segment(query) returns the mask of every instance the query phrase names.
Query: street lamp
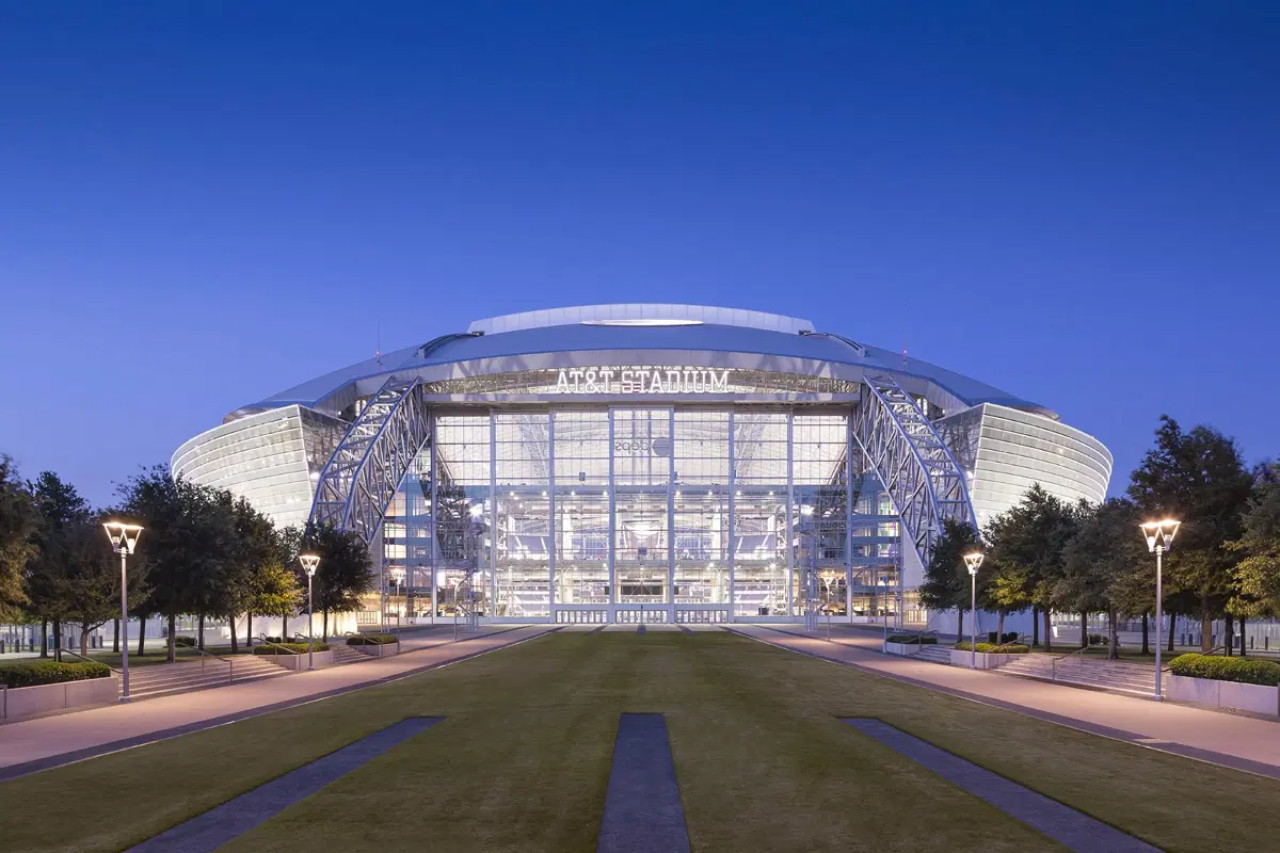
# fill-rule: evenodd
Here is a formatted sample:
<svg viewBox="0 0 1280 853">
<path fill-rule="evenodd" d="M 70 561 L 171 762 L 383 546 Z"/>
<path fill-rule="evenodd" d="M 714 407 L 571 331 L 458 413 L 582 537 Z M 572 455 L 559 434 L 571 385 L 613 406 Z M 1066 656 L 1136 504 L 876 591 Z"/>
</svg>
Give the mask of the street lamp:
<svg viewBox="0 0 1280 853">
<path fill-rule="evenodd" d="M 312 554 L 301 554 L 299 559 L 308 579 L 308 613 L 309 617 L 308 634 L 309 655 L 308 670 L 314 671 L 314 622 L 313 579 L 320 561 L 320 556 Z"/>
<path fill-rule="evenodd" d="M 406 570 L 402 567 L 394 567 L 390 569 L 390 574 L 396 587 L 396 601 L 395 605 L 397 608 L 397 627 L 401 628 L 401 612 L 399 608 L 399 599 L 401 587 L 405 580 L 406 576 Z"/>
<path fill-rule="evenodd" d="M 971 577 L 971 610 L 972 614 L 971 631 L 971 658 L 970 669 L 976 668 L 976 627 L 977 623 L 976 600 L 976 577 L 985 555 L 979 551 L 964 555 L 964 561 Z"/>
<path fill-rule="evenodd" d="M 1161 652 L 1163 643 L 1160 635 L 1162 628 L 1162 555 L 1170 546 L 1180 526 L 1180 521 L 1166 518 L 1165 520 L 1147 522 L 1139 525 L 1150 551 L 1156 553 L 1156 587 L 1155 618 L 1157 637 L 1155 648 L 1155 690 L 1154 699 L 1162 700 Z"/>
<path fill-rule="evenodd" d="M 116 521 L 108 521 L 103 524 L 114 551 L 120 555 L 121 571 L 121 619 L 123 638 L 121 645 L 122 657 L 122 691 L 120 702 L 130 701 L 128 657 L 128 636 L 127 631 L 128 619 L 127 596 L 127 556 L 133 554 L 143 528 L 143 526 Z"/>
</svg>

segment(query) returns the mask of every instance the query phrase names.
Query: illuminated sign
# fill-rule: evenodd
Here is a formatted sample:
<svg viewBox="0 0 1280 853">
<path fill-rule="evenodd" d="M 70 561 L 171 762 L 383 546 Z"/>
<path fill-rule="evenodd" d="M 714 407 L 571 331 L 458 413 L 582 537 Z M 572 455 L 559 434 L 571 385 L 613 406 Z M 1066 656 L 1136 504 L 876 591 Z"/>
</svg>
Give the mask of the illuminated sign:
<svg viewBox="0 0 1280 853">
<path fill-rule="evenodd" d="M 565 368 L 558 371 L 555 393 L 574 394 L 700 394 L 729 393 L 730 370 L 691 368 L 669 369 L 647 368 L 589 367 L 585 368 Z"/>
</svg>

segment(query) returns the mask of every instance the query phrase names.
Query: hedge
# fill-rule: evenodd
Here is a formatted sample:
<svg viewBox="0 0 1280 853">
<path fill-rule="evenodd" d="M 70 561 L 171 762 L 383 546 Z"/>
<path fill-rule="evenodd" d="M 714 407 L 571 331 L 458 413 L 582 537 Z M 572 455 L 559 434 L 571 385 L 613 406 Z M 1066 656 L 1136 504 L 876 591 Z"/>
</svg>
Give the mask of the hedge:
<svg viewBox="0 0 1280 853">
<path fill-rule="evenodd" d="M 75 662 L 36 661 L 9 664 L 0 667 L 0 683 L 11 688 L 16 688 L 109 677 L 112 671 L 107 665 L 99 662 Z"/>
<path fill-rule="evenodd" d="M 1010 643 L 1016 641 L 1019 637 L 1019 633 L 1015 631 L 1011 632 L 1006 632 L 997 640 L 997 632 L 990 630 L 987 634 L 987 642 L 992 644 L 1005 643 Z"/>
<path fill-rule="evenodd" d="M 254 648 L 254 654 L 271 656 L 278 655 L 289 655 L 306 654 L 310 648 L 307 642 L 291 642 L 285 643 L 258 646 Z M 314 651 L 320 652 L 330 650 L 329 643 L 317 642 L 314 645 Z"/>
<path fill-rule="evenodd" d="M 398 642 L 398 638 L 394 635 L 386 634 L 381 634 L 377 635 L 356 635 L 347 638 L 347 645 L 352 646 L 375 645 L 381 645 L 394 644 Z"/>
<path fill-rule="evenodd" d="M 968 651 L 973 650 L 979 653 L 1010 654 L 1025 654 L 1029 652 L 1029 646 L 1020 644 L 1003 645 L 1002 646 L 990 643 L 978 643 L 974 646 L 967 642 L 955 644 L 955 650 Z"/>
<path fill-rule="evenodd" d="M 923 637 L 916 635 L 892 635 L 887 638 L 886 642 L 900 644 L 916 644 L 920 645 L 937 643 L 937 639 L 933 637 Z"/>
<path fill-rule="evenodd" d="M 1203 655 L 1194 653 L 1186 653 L 1173 658 L 1169 664 L 1170 670 L 1174 675 L 1270 686 L 1280 685 L 1280 664 L 1270 661 L 1233 657 Z"/>
<path fill-rule="evenodd" d="M 175 636 L 174 641 L 175 647 L 182 647 L 193 648 L 197 645 L 196 638 L 187 636 Z"/>
</svg>

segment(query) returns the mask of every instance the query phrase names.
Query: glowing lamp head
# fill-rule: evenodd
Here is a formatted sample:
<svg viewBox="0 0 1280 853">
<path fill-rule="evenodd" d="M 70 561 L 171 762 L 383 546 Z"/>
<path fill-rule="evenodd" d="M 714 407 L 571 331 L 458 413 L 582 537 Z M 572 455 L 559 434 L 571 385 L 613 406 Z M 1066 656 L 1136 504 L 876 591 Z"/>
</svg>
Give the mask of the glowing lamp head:
<svg viewBox="0 0 1280 853">
<path fill-rule="evenodd" d="M 974 552 L 964 555 L 963 559 L 970 575 L 976 575 L 985 558 L 983 552 Z"/>
<path fill-rule="evenodd" d="M 391 578 L 397 586 L 403 583 L 406 577 L 406 570 L 402 567 L 394 567 L 389 570 Z"/>
<path fill-rule="evenodd" d="M 319 555 L 309 554 L 303 554 L 298 557 L 308 578 L 313 577 L 317 570 L 320 560 Z"/>
<path fill-rule="evenodd" d="M 1165 519 L 1158 521 L 1152 521 L 1141 524 L 1140 528 L 1147 543 L 1150 552 L 1154 552 L 1158 550 L 1168 551 L 1180 526 L 1180 521 L 1172 519 Z"/>
<path fill-rule="evenodd" d="M 108 521 L 103 524 L 112 546 L 114 552 L 130 555 L 134 553 L 138 540 L 143 529 L 141 525 L 132 524 L 116 521 Z"/>
</svg>

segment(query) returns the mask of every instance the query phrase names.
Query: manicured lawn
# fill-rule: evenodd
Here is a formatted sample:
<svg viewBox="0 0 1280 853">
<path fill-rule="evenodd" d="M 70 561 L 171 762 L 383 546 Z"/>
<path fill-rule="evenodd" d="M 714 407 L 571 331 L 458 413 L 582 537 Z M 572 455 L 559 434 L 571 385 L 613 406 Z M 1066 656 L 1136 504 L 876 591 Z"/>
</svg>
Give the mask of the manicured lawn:
<svg viewBox="0 0 1280 853">
<path fill-rule="evenodd" d="M 0 784 L 0 837 L 6 850 L 118 850 L 407 715 L 443 715 L 449 719 L 361 768 L 230 845 L 227 849 L 594 851 L 619 712 L 664 711 L 694 850 L 753 851 L 799 850 L 1018 851 L 1061 849 L 1042 836 L 838 721 L 841 716 L 877 717 L 1173 851 L 1273 849 L 1274 832 L 1263 817 L 1280 807 L 1280 783 L 1098 737 L 796 655 L 724 633 L 560 633 L 399 682 Z"/>
</svg>

